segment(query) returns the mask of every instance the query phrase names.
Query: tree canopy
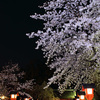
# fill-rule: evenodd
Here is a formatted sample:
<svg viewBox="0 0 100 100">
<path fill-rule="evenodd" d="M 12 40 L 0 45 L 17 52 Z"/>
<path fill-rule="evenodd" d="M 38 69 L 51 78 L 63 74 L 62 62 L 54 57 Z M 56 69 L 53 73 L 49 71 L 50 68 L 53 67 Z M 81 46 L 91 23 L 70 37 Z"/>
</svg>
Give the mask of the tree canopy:
<svg viewBox="0 0 100 100">
<path fill-rule="evenodd" d="M 94 82 L 93 78 L 94 76 L 93 72 L 95 72 L 95 70 L 100 70 L 100 4 L 99 0 L 51 0 L 44 3 L 43 6 L 39 6 L 40 8 L 44 8 L 45 12 L 43 15 L 38 14 L 36 13 L 33 15 L 31 15 L 32 18 L 37 19 L 44 20 L 44 26 L 43 30 L 38 30 L 37 33 L 33 32 L 30 34 L 25 34 L 31 38 L 38 37 L 38 40 L 36 41 L 37 45 L 36 49 L 40 49 L 38 48 L 41 47 L 45 57 L 47 58 L 47 63 L 50 68 L 51 69 L 55 69 L 55 71 L 53 75 L 49 80 L 47 87 L 53 83 L 54 84 L 58 84 L 58 88 L 60 92 L 62 92 L 67 88 L 73 86 L 71 85 L 75 86 L 73 88 L 77 90 L 81 85 L 83 83 L 90 83 Z"/>
<path fill-rule="evenodd" d="M 3 66 L 1 71 L 0 72 L 0 94 L 5 95 L 5 96 L 9 95 L 12 90 L 23 92 L 23 90 L 32 90 L 33 86 L 33 79 L 29 80 L 27 80 L 24 82 L 21 80 L 24 78 L 25 72 L 22 71 L 21 73 L 19 66 L 18 68 L 18 64 L 11 64 L 13 63 L 9 64 L 5 66 Z"/>
</svg>

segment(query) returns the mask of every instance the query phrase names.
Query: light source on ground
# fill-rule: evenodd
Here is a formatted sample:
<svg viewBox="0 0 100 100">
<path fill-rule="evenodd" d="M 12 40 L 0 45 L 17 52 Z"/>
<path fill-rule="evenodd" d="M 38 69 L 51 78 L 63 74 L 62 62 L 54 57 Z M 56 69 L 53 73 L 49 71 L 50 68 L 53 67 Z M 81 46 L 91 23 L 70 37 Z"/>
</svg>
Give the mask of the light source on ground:
<svg viewBox="0 0 100 100">
<path fill-rule="evenodd" d="M 11 98 L 17 98 L 17 95 L 15 94 L 11 94 Z"/>
<path fill-rule="evenodd" d="M 79 91 L 78 94 L 79 100 L 85 100 L 85 92 L 83 91 Z"/>
<path fill-rule="evenodd" d="M 85 91 L 86 95 L 85 96 L 87 100 L 92 100 L 94 96 L 94 92 L 95 84 L 91 83 L 92 84 L 83 84 L 82 89 L 82 91 Z"/>
<path fill-rule="evenodd" d="M 19 95 L 17 91 L 11 91 L 10 95 L 11 93 L 11 100 L 17 100 L 17 96 Z"/>
<path fill-rule="evenodd" d="M 5 96 L 1 96 L 1 99 L 5 99 Z"/>
<path fill-rule="evenodd" d="M 29 98 L 25 98 L 24 100 L 29 100 Z"/>
<path fill-rule="evenodd" d="M 80 95 L 80 99 L 84 100 L 85 98 L 85 96 L 84 95 Z"/>
<path fill-rule="evenodd" d="M 87 88 L 87 94 L 92 94 L 92 88 Z"/>
</svg>

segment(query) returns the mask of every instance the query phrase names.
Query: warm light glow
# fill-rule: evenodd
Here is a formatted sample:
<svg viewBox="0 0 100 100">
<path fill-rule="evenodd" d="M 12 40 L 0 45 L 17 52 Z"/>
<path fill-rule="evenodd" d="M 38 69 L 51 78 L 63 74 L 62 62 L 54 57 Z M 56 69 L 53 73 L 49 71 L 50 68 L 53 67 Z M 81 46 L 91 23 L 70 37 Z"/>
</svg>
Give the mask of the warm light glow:
<svg viewBox="0 0 100 100">
<path fill-rule="evenodd" d="M 82 95 L 81 94 L 80 99 L 85 99 L 84 95 Z"/>
<path fill-rule="evenodd" d="M 30 100 L 27 98 L 25 98 L 25 100 Z"/>
<path fill-rule="evenodd" d="M 92 88 L 87 88 L 87 94 L 92 94 Z"/>
<path fill-rule="evenodd" d="M 17 94 L 16 93 L 15 98 L 17 98 Z"/>
<path fill-rule="evenodd" d="M 13 95 L 12 93 L 11 98 L 14 98 L 14 94 Z"/>
<path fill-rule="evenodd" d="M 5 96 L 2 96 L 1 99 L 5 99 Z"/>
<path fill-rule="evenodd" d="M 75 99 L 78 100 L 80 99 Z"/>
<path fill-rule="evenodd" d="M 17 98 L 17 95 L 12 94 L 11 97 L 12 98 Z"/>
</svg>

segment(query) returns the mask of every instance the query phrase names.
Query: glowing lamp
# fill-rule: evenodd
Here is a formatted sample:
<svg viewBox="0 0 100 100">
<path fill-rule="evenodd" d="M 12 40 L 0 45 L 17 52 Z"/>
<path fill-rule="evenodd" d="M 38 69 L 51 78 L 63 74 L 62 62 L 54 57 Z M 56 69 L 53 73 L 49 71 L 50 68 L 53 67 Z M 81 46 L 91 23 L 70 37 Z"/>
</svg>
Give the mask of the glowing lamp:
<svg viewBox="0 0 100 100">
<path fill-rule="evenodd" d="M 25 98 L 24 100 L 29 100 L 29 98 Z"/>
<path fill-rule="evenodd" d="M 11 98 L 17 98 L 17 95 L 15 94 L 11 94 Z"/>
<path fill-rule="evenodd" d="M 11 91 L 11 100 L 17 100 L 18 93 L 15 91 Z"/>
<path fill-rule="evenodd" d="M 84 95 L 80 95 L 80 99 L 83 100 L 85 99 L 85 96 Z"/>
<path fill-rule="evenodd" d="M 24 100 L 30 100 L 30 97 L 29 97 L 25 95 L 23 96 Z"/>
<path fill-rule="evenodd" d="M 93 94 L 92 88 L 87 88 L 87 94 Z"/>
<path fill-rule="evenodd" d="M 85 94 L 86 99 L 91 100 L 92 100 L 94 96 L 94 92 L 95 84 L 91 83 L 92 84 L 83 84 L 82 90 L 85 91 L 86 95 Z"/>
<path fill-rule="evenodd" d="M 80 99 L 75 99 L 78 100 Z"/>
<path fill-rule="evenodd" d="M 75 100 L 80 100 L 78 96 L 75 96 Z"/>
<path fill-rule="evenodd" d="M 80 91 L 78 94 L 79 96 L 79 100 L 85 100 L 85 92 L 84 91 Z"/>
<path fill-rule="evenodd" d="M 2 96 L 0 97 L 2 100 L 6 98 L 5 96 Z"/>
</svg>

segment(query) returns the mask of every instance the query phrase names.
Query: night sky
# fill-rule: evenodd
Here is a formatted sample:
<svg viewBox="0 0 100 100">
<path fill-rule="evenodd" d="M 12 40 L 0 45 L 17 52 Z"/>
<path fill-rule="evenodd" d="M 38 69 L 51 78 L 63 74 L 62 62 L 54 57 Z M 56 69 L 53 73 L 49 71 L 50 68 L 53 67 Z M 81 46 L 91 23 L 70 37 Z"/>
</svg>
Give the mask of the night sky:
<svg viewBox="0 0 100 100">
<path fill-rule="evenodd" d="M 39 0 L 0 0 L 0 66 L 6 65 L 9 61 L 12 61 L 14 63 L 19 63 L 19 65 L 23 67 L 27 65 L 31 61 L 36 61 L 36 63 L 40 63 L 38 62 L 44 63 L 42 52 L 41 50 L 35 50 L 36 45 L 35 42 L 36 39 L 29 39 L 26 35 L 26 33 L 29 33 L 35 31 L 35 32 L 39 29 L 41 29 L 42 31 L 43 25 L 43 21 L 35 20 L 31 18 L 30 19 L 30 15 L 32 15 L 36 12 L 39 13 L 43 13 L 43 10 L 39 9 L 38 6 L 38 5 L 42 5 L 46 0 L 40 0 L 40 3 Z"/>
</svg>

